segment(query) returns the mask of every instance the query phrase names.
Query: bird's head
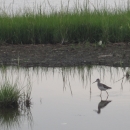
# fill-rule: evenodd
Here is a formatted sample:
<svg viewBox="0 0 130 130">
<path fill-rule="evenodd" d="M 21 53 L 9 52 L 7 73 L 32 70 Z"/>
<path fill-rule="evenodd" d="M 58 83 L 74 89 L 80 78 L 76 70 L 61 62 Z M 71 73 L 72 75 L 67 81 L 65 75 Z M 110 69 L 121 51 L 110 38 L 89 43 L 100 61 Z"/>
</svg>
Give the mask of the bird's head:
<svg viewBox="0 0 130 130">
<path fill-rule="evenodd" d="M 99 84 L 100 80 L 101 79 L 95 79 L 97 80 L 92 83 L 98 82 Z"/>
</svg>

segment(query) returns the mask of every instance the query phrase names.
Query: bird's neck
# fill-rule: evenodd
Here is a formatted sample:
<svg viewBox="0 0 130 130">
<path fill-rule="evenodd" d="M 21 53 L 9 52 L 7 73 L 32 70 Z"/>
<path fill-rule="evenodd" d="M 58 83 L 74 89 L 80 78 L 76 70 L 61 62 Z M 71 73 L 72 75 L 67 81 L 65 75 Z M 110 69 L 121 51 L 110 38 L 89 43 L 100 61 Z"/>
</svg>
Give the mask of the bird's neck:
<svg viewBox="0 0 130 130">
<path fill-rule="evenodd" d="M 101 82 L 97 82 L 98 86 L 100 83 Z"/>
</svg>

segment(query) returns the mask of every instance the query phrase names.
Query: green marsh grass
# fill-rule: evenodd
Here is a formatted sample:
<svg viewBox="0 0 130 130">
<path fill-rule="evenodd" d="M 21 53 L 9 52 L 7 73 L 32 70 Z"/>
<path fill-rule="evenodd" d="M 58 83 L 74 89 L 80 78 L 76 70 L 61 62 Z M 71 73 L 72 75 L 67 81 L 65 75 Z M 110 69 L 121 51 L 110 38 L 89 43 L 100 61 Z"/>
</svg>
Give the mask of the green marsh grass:
<svg viewBox="0 0 130 130">
<path fill-rule="evenodd" d="M 33 118 L 31 112 L 31 95 L 32 89 L 31 85 L 30 76 L 26 67 L 25 69 L 24 76 L 22 76 L 21 69 L 23 69 L 24 68 L 16 67 L 11 67 L 3 66 L 4 65 L 0 66 L 0 122 L 1 128 L 5 130 L 12 129 L 19 129 L 23 124 L 26 119 L 27 122 L 29 127 L 32 127 L 33 122 Z"/>
<path fill-rule="evenodd" d="M 31 101 L 30 97 L 31 95 L 31 87 L 26 87 L 28 88 L 27 91 L 28 92 L 23 91 L 24 88 L 20 87 L 19 88 L 17 81 L 16 83 L 12 83 L 6 80 L 0 85 L 0 108 L 18 108 L 22 106 L 20 105 L 24 106 L 23 105 L 27 107 L 30 107 Z"/>
<path fill-rule="evenodd" d="M 5 82 L 2 86 L 1 84 L 0 91 L 0 107 L 6 107 L 4 108 L 11 107 L 18 107 L 18 101 L 20 97 L 21 96 L 20 91 L 17 87 L 16 84 L 13 84 L 13 85 L 7 82 Z"/>
<path fill-rule="evenodd" d="M 22 13 L 17 13 L 12 15 L 8 15 L 7 13 L 0 14 L 0 39 L 1 43 L 20 44 L 32 44 L 61 43 L 65 41 L 67 41 L 70 43 L 86 42 L 90 42 L 91 43 L 96 42 L 96 43 L 101 40 L 105 43 L 110 42 L 129 42 L 130 40 L 130 12 L 129 8 L 121 9 L 117 7 L 113 8 L 105 9 L 105 7 L 102 9 L 97 9 L 95 6 L 94 10 L 90 10 L 88 7 L 88 3 L 84 4 L 84 6 L 80 6 L 76 4 L 73 8 L 74 9 L 69 9 L 69 0 L 68 3 L 68 7 L 63 7 L 63 4 L 61 4 L 61 10 L 57 11 L 50 5 L 51 10 L 50 13 L 46 13 L 41 7 L 42 6 L 41 4 L 35 13 L 35 9 L 31 10 L 31 9 Z M 50 4 L 49 1 L 48 4 Z M 16 11 L 19 12 L 21 11 Z"/>
<path fill-rule="evenodd" d="M 13 69 L 10 71 L 10 75 L 9 73 L 8 75 L 7 68 L 3 66 L 0 69 L 0 74 L 1 72 L 0 79 L 1 79 L 0 86 L 0 109 L 3 108 L 15 108 L 28 107 L 28 109 L 31 105 L 31 90 L 32 92 L 31 83 L 29 77 L 30 76 L 27 76 L 23 79 L 27 79 L 27 84 L 23 83 L 21 83 L 21 77 L 19 77 L 19 73 L 17 76 L 16 74 L 16 73 Z M 18 70 L 20 69 L 18 68 L 17 68 Z M 14 76 L 15 74 L 16 76 Z M 15 78 L 12 78 L 13 77 Z"/>
</svg>

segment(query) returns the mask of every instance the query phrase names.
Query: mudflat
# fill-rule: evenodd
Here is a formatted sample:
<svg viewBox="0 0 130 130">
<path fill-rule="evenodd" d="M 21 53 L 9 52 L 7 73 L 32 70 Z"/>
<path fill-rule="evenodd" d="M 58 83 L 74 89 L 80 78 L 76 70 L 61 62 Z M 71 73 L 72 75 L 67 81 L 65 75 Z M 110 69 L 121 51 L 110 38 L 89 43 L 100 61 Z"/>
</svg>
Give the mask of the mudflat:
<svg viewBox="0 0 130 130">
<path fill-rule="evenodd" d="M 0 45 L 0 64 L 3 65 L 9 65 L 27 67 L 35 67 L 39 66 L 48 67 L 63 67 L 72 66 L 91 65 L 100 65 L 124 67 L 129 67 L 130 65 L 130 45 L 126 43 L 113 43 L 111 44 L 102 45 L 90 44 L 67 44 L 63 45 L 61 44 L 57 44 L 51 45 L 53 44 L 37 44 L 31 45 L 33 44 L 23 45 L 12 45 L 8 44 L 4 45 Z"/>
</svg>

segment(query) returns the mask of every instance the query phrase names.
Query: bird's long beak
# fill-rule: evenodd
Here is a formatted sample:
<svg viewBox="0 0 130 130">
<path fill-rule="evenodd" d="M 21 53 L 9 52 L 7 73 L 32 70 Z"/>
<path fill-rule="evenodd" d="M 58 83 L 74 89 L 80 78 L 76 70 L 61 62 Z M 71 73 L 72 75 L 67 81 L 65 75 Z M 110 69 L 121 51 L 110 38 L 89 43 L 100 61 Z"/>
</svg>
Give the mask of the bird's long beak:
<svg viewBox="0 0 130 130">
<path fill-rule="evenodd" d="M 96 82 L 95 80 L 92 84 Z"/>
</svg>

